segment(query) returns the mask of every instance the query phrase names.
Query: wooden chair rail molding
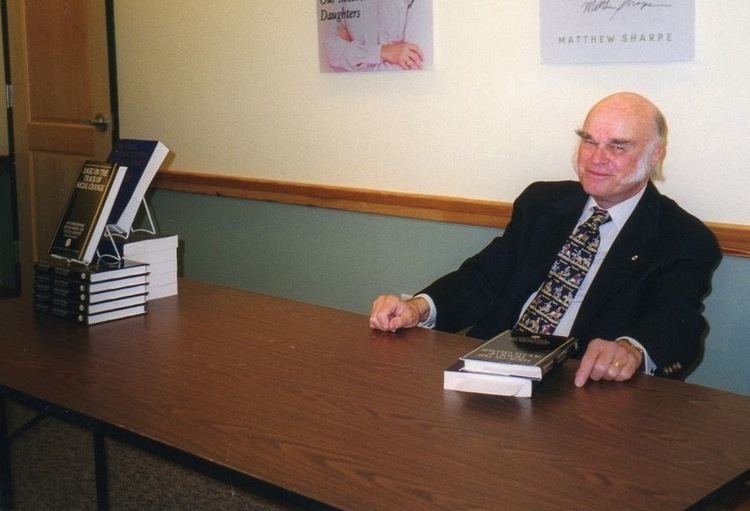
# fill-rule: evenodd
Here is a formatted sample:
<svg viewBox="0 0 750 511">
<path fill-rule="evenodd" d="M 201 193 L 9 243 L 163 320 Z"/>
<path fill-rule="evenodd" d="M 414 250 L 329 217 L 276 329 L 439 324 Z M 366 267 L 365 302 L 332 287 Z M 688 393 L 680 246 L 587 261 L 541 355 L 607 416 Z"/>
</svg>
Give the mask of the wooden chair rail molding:
<svg viewBox="0 0 750 511">
<path fill-rule="evenodd" d="M 158 173 L 154 182 L 154 188 L 211 195 L 336 209 L 480 226 L 504 228 L 510 219 L 512 204 L 503 202 L 373 190 L 248 178 L 241 176 L 213 174 L 175 170 L 163 170 Z M 731 224 L 706 222 L 709 228 L 715 233 L 724 254 L 750 258 L 750 226 Z"/>
</svg>

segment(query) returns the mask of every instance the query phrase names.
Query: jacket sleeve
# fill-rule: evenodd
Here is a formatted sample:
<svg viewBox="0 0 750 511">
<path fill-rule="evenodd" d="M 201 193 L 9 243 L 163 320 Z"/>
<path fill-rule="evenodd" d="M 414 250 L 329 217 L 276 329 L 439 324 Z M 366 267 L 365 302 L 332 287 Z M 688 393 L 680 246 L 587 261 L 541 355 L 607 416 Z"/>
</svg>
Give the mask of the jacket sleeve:
<svg viewBox="0 0 750 511">
<path fill-rule="evenodd" d="M 719 247 L 713 234 L 701 223 L 681 232 L 682 242 L 676 244 L 669 257 L 665 258 L 651 270 L 639 302 L 632 315 L 630 325 L 624 334 L 638 340 L 644 347 L 657 366 L 657 375 L 682 379 L 700 360 L 703 348 L 702 341 L 707 329 L 707 323 L 703 316 L 703 300 L 709 291 L 712 275 L 721 258 Z"/>
<path fill-rule="evenodd" d="M 526 194 L 522 194 L 513 205 L 511 220 L 501 236 L 495 238 L 480 252 L 464 261 L 458 269 L 438 279 L 421 292 L 429 295 L 435 303 L 437 315 L 435 325 L 437 329 L 452 332 L 458 331 L 472 325 L 489 311 L 499 298 L 516 266 L 520 228 L 524 221 L 527 199 Z"/>
</svg>

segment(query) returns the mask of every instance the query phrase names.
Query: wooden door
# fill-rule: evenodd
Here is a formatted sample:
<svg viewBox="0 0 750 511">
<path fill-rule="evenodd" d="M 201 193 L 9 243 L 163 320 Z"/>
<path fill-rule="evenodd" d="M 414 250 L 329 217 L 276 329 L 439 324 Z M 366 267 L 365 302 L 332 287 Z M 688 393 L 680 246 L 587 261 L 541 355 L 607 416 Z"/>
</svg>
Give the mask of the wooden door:
<svg viewBox="0 0 750 511">
<path fill-rule="evenodd" d="M 33 276 L 33 261 L 46 254 L 83 161 L 87 159 L 106 159 L 111 149 L 112 133 L 109 123 L 96 126 L 89 123 L 97 118 L 111 122 L 106 12 L 104 0 L 8 0 L 8 20 L 11 72 L 14 91 L 14 129 L 18 195 L 20 256 L 22 279 L 22 295 L 28 298 Z"/>
</svg>

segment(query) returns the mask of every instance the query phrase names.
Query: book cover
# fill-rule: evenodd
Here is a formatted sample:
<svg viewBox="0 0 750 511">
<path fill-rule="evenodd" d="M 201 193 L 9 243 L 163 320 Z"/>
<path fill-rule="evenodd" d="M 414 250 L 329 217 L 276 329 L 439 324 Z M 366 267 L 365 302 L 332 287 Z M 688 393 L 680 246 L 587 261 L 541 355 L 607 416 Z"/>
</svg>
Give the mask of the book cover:
<svg viewBox="0 0 750 511">
<path fill-rule="evenodd" d="M 565 360 L 576 347 L 576 339 L 571 337 L 546 336 L 521 334 L 508 330 L 499 334 L 460 358 L 464 363 L 464 370 L 467 371 L 525 377 L 539 380 L 555 366 Z"/>
<path fill-rule="evenodd" d="M 68 201 L 67 207 L 63 215 L 49 249 L 49 255 L 88 264 L 92 261 L 126 172 L 126 167 L 111 163 L 85 161 Z"/>
<path fill-rule="evenodd" d="M 528 378 L 463 371 L 463 361 L 458 361 L 444 371 L 444 378 L 443 389 L 465 392 L 518 397 L 531 397 L 533 390 L 534 381 Z"/>
<path fill-rule="evenodd" d="M 127 233 L 130 229 L 145 193 L 170 150 L 161 141 L 128 139 L 121 139 L 116 142 L 107 161 L 128 167 L 128 172 L 118 194 L 107 223 L 116 228 L 120 233 Z"/>
</svg>

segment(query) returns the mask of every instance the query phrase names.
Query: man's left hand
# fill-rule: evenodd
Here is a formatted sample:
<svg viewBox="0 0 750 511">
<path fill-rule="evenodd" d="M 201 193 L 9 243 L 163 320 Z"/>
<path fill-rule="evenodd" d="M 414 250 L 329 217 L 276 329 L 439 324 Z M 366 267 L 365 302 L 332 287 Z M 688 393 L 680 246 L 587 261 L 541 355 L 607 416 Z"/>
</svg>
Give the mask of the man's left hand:
<svg viewBox="0 0 750 511">
<path fill-rule="evenodd" d="M 575 386 L 582 387 L 588 379 L 595 380 L 624 381 L 630 379 L 637 371 L 641 365 L 643 356 L 639 351 L 623 345 L 617 342 L 596 338 L 589 343 L 575 376 Z"/>
</svg>

